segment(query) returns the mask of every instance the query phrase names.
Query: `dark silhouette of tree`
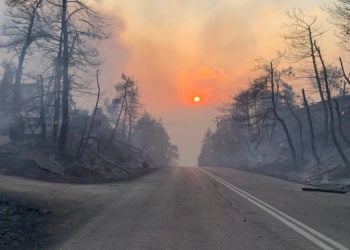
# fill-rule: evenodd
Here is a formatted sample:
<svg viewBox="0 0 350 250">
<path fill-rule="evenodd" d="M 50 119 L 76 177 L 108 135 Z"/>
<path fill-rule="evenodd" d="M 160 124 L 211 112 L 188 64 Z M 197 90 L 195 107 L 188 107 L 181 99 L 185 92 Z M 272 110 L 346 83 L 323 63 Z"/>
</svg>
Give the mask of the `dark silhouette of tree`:
<svg viewBox="0 0 350 250">
<path fill-rule="evenodd" d="M 62 94 L 61 98 L 62 106 L 62 121 L 59 135 L 58 148 L 62 151 L 64 150 L 66 145 L 69 126 L 69 99 L 71 87 L 71 79 L 69 71 L 70 67 L 79 64 L 83 66 L 92 65 L 96 66 L 98 63 L 93 61 L 92 58 L 96 57 L 98 54 L 97 50 L 88 45 L 88 42 L 92 40 L 100 40 L 107 37 L 103 30 L 105 22 L 103 16 L 96 12 L 83 1 L 75 0 L 70 1 L 66 0 L 63 0 L 53 4 L 60 9 L 59 10 L 61 14 L 60 19 L 61 23 L 58 32 L 62 41 L 58 44 L 62 45 L 62 55 L 61 59 L 62 71 Z"/>
<path fill-rule="evenodd" d="M 330 91 L 332 96 L 337 96 L 342 94 L 344 90 L 344 86 L 345 80 L 341 69 L 335 66 L 331 65 L 327 65 L 326 67 L 327 71 L 328 81 Z M 323 69 L 321 69 L 320 72 L 320 77 L 322 88 L 322 90 L 324 94 L 325 99 L 327 100 L 326 86 L 325 82 Z M 316 85 L 315 81 L 312 81 L 314 85 Z"/>
<path fill-rule="evenodd" d="M 211 130 L 209 128 L 206 132 L 202 141 L 202 144 L 199 156 L 198 157 L 198 165 L 201 166 L 215 166 L 217 163 L 217 161 L 214 149 L 215 146 L 213 144 L 213 136 L 214 136 Z"/>
<path fill-rule="evenodd" d="M 156 121 L 149 113 L 144 113 L 142 117 L 137 121 L 135 128 L 135 132 L 137 136 L 137 145 L 149 156 L 150 160 L 161 166 L 166 166 L 172 163 L 178 155 L 177 148 L 171 142 L 166 130 L 164 128 L 161 121 Z"/>
<path fill-rule="evenodd" d="M 331 134 L 333 142 L 346 167 L 350 167 L 350 163 L 344 151 L 337 138 L 335 131 L 335 119 L 333 109 L 333 105 L 332 101 L 331 92 L 329 85 L 328 72 L 322 55 L 320 47 L 319 48 L 315 42 L 315 48 L 317 52 L 323 68 L 324 79 L 326 88 L 327 100 L 329 110 L 330 114 L 331 128 Z"/>
<path fill-rule="evenodd" d="M 332 20 L 339 32 L 337 33 L 340 42 L 343 46 L 345 48 L 348 50 L 350 49 L 349 45 L 350 31 L 350 1 L 346 0 L 336 0 L 326 9 L 330 14 L 332 18 Z"/>
<path fill-rule="evenodd" d="M 12 95 L 12 86 L 14 81 L 15 71 L 15 66 L 12 64 L 7 62 L 3 62 L 2 64 L 4 71 L 1 81 L 0 88 L 0 110 L 4 111 L 7 113 L 11 110 L 12 104 L 13 103 L 11 99 Z"/>
<path fill-rule="evenodd" d="M 304 158 L 304 151 L 303 134 L 303 129 L 301 120 L 294 111 L 293 108 L 293 107 L 290 103 L 290 97 L 285 97 L 284 95 L 280 97 L 286 102 L 288 109 L 292 115 L 295 120 L 297 121 L 299 134 L 299 139 L 301 155 L 301 160 L 303 164 Z"/>
<path fill-rule="evenodd" d="M 348 148 L 350 148 L 350 141 L 344 132 L 343 127 L 343 121 L 341 112 L 339 104 L 337 99 L 332 99 L 334 100 L 338 121 L 338 129 L 341 136 L 345 142 Z"/>
<path fill-rule="evenodd" d="M 270 70 L 269 75 L 270 73 L 271 92 L 271 97 L 272 103 L 273 113 L 276 118 L 282 126 L 284 132 L 286 136 L 287 140 L 291 153 L 295 166 L 296 168 L 297 166 L 298 161 L 297 160 L 297 156 L 295 150 L 292 139 L 289 132 L 288 128 L 285 122 L 279 114 L 278 114 L 276 105 L 275 96 L 275 75 L 273 63 L 272 61 L 270 64 Z"/>
<path fill-rule="evenodd" d="M 296 61 L 300 61 L 311 57 L 312 66 L 313 70 L 313 77 L 316 81 L 317 87 L 322 104 L 324 116 L 324 142 L 327 143 L 328 139 L 328 119 L 329 121 L 327 106 L 324 93 L 322 86 L 320 74 L 317 63 L 316 58 L 315 43 L 315 39 L 319 37 L 324 33 L 320 31 L 320 27 L 316 25 L 317 17 L 309 17 L 304 14 L 301 9 L 293 9 L 286 12 L 290 20 L 290 24 L 285 24 L 285 26 L 288 30 L 284 37 L 287 42 L 289 49 L 290 54 Z"/>
<path fill-rule="evenodd" d="M 1 43 L 0 47 L 8 49 L 11 53 L 18 51 L 18 58 L 13 91 L 13 105 L 14 115 L 18 114 L 21 110 L 21 88 L 23 69 L 25 58 L 31 45 L 38 39 L 48 37 L 48 34 L 43 30 L 41 25 L 38 22 L 38 16 L 44 0 L 23 1 L 17 0 L 8 0 L 5 2 L 8 7 L 6 14 L 8 18 L 8 22 L 3 29 L 3 34 L 7 39 L 6 41 Z"/>
<path fill-rule="evenodd" d="M 304 106 L 307 113 L 308 122 L 309 126 L 310 134 L 310 140 L 312 152 L 315 159 L 318 164 L 322 164 L 321 163 L 319 156 L 317 154 L 315 144 L 315 138 L 313 125 L 313 121 L 312 119 L 310 110 L 307 99 L 306 98 L 305 91 L 306 90 L 302 89 L 302 93 Z"/>
<path fill-rule="evenodd" d="M 350 85 L 350 83 L 349 74 L 346 74 L 342 60 L 341 56 L 340 58 L 339 56 L 339 60 L 341 67 L 342 73 L 345 80 L 344 83 L 342 93 L 343 95 L 347 93 L 346 89 L 347 85 Z"/>
<path fill-rule="evenodd" d="M 84 141 L 81 147 L 80 149 L 79 147 L 79 152 L 78 157 L 81 158 L 84 154 L 88 143 L 91 138 L 91 133 L 92 133 L 95 121 L 96 113 L 97 112 L 99 103 L 101 90 L 99 78 L 99 72 L 97 69 L 96 78 L 97 92 L 97 96 L 95 106 L 92 114 L 90 126 L 86 137 L 85 137 L 83 141 Z"/>
<path fill-rule="evenodd" d="M 108 145 L 110 145 L 114 138 L 117 131 L 122 124 L 122 134 L 123 140 L 127 135 L 127 140 L 128 144 L 132 143 L 133 130 L 140 106 L 139 101 L 139 93 L 138 89 L 134 80 L 127 76 L 123 74 L 122 77 L 122 81 L 114 86 L 117 93 L 117 97 L 113 100 L 111 104 L 107 104 L 109 107 L 110 113 L 117 113 L 117 119 L 110 139 Z M 121 119 L 123 120 L 121 125 Z"/>
<path fill-rule="evenodd" d="M 45 96 L 44 87 L 44 80 L 42 76 L 40 76 L 40 81 L 39 79 L 40 85 L 40 122 L 41 132 L 42 142 L 45 146 L 46 145 L 47 137 L 46 118 L 46 110 L 44 100 L 44 94 Z"/>
</svg>

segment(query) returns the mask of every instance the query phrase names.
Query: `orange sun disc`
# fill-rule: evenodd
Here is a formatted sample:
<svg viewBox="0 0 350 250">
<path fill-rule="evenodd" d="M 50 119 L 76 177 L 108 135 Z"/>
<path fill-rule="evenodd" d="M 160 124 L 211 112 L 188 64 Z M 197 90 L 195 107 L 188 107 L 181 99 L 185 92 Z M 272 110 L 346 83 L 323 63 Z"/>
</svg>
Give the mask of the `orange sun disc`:
<svg viewBox="0 0 350 250">
<path fill-rule="evenodd" d="M 193 99 L 194 102 L 197 103 L 201 101 L 201 98 L 199 96 L 195 96 Z"/>
</svg>

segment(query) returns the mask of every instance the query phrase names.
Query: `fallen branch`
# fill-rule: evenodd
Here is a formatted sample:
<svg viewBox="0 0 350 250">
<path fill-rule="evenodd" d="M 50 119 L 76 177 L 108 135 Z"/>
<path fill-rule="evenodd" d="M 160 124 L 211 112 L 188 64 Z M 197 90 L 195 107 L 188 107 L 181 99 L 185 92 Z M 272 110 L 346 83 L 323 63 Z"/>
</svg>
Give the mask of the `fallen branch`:
<svg viewBox="0 0 350 250">
<path fill-rule="evenodd" d="M 319 192 L 333 193 L 346 194 L 347 192 L 347 191 L 335 189 L 318 188 L 307 188 L 305 187 L 301 189 L 304 191 Z"/>
</svg>

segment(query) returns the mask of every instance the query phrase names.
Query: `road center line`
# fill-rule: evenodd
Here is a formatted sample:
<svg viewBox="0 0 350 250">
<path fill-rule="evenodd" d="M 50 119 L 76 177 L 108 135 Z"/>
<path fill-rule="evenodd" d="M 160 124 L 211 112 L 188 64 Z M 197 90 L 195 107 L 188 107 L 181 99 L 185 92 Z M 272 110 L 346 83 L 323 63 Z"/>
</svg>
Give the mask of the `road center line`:
<svg viewBox="0 0 350 250">
<path fill-rule="evenodd" d="M 199 169 L 207 175 L 218 182 L 225 186 L 242 197 L 249 201 L 269 214 L 310 241 L 322 249 L 329 250 L 334 249 L 349 250 L 348 248 L 328 237 L 313 229 L 299 221 L 293 218 L 272 206 L 239 188 L 219 177 L 203 169 Z"/>
</svg>

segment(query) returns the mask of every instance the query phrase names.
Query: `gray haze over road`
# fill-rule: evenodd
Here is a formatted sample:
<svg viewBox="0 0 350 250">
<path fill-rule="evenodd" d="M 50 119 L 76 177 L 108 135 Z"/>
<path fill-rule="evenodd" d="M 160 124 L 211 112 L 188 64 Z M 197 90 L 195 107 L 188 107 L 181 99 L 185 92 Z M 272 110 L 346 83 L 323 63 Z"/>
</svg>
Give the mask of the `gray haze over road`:
<svg viewBox="0 0 350 250">
<path fill-rule="evenodd" d="M 93 218 L 86 218 L 87 222 L 57 249 L 338 249 L 346 249 L 350 247 L 350 195 L 345 195 L 321 193 L 309 193 L 301 191 L 301 185 L 287 182 L 264 176 L 222 168 L 206 168 L 205 172 L 199 167 L 173 167 L 160 170 L 142 178 L 126 184 L 115 192 L 115 198 L 106 203 Z M 243 196 L 238 192 L 242 192 L 249 197 Z"/>
</svg>

